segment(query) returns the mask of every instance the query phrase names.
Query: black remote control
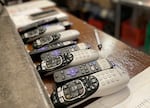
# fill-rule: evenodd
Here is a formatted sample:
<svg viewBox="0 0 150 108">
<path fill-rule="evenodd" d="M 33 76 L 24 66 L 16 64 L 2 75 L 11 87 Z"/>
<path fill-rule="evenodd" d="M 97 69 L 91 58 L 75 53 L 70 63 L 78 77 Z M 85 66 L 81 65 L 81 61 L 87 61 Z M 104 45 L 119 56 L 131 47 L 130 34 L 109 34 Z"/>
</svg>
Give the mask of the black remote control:
<svg viewBox="0 0 150 108">
<path fill-rule="evenodd" d="M 57 13 L 59 12 L 54 9 L 51 9 L 47 10 L 43 10 L 42 12 L 38 12 L 36 13 L 30 14 L 30 18 L 33 20 L 35 20 L 49 16 L 55 15 L 60 13 Z"/>
<path fill-rule="evenodd" d="M 41 76 L 42 75 L 43 75 L 50 71 L 51 71 L 62 68 L 63 67 L 69 64 L 73 59 L 73 55 L 68 53 L 64 53 L 63 55 L 58 56 L 54 56 L 47 59 L 47 61 L 42 61 L 40 66 L 39 64 L 37 67 L 37 69 Z"/>
<path fill-rule="evenodd" d="M 51 57 L 52 56 L 58 56 L 65 53 L 68 53 L 80 50 L 85 49 L 89 49 L 91 46 L 88 44 L 82 43 L 77 44 L 73 45 L 58 49 L 44 53 L 42 53 L 40 57 L 42 61 L 43 60 L 47 60 L 46 59 Z"/>
<path fill-rule="evenodd" d="M 72 24 L 71 22 L 65 21 L 63 22 L 59 22 L 55 24 L 51 24 L 43 25 L 33 29 L 21 34 L 21 36 L 24 42 L 26 43 L 30 43 L 37 39 L 46 35 L 50 33 L 60 32 L 61 31 L 65 30 L 65 29 L 70 27 Z M 44 29 L 44 32 L 40 32 L 39 34 L 39 30 L 41 30 L 41 27 L 43 31 Z"/>
<path fill-rule="evenodd" d="M 58 33 L 52 33 L 50 34 L 49 34 L 41 38 L 36 40 L 37 41 L 34 41 L 32 46 L 34 47 L 32 48 L 39 48 L 50 43 L 54 42 L 60 38 L 60 34 Z"/>
<path fill-rule="evenodd" d="M 29 52 L 30 56 L 32 57 L 36 56 L 37 57 L 41 54 L 45 52 L 53 50 L 64 47 L 78 43 L 75 41 L 67 41 L 65 42 L 60 42 L 52 44 L 47 45 L 42 47 L 38 49 L 33 49 L 33 50 Z"/>
<path fill-rule="evenodd" d="M 108 69 L 112 68 L 114 66 L 106 59 L 98 59 L 98 60 L 83 64 L 76 66 L 61 70 L 57 71 L 55 71 L 53 75 L 54 77 L 55 82 L 58 83 L 63 83 L 69 80 L 72 80 L 76 78 L 92 74 L 98 72 Z"/>
<path fill-rule="evenodd" d="M 43 75 L 48 74 L 46 73 L 52 74 L 52 71 L 64 68 L 65 67 L 73 66 L 78 65 L 89 62 L 95 60 L 97 60 L 99 56 L 99 54 L 96 50 L 88 49 L 84 49 L 86 50 L 81 50 L 68 53 L 65 53 L 61 55 L 57 56 L 53 56 L 49 57 L 45 60 L 42 61 L 40 65 L 37 66 L 37 69 L 41 75 Z"/>
<path fill-rule="evenodd" d="M 25 26 L 23 27 L 18 28 L 18 32 L 21 34 L 25 33 L 26 32 L 34 29 L 39 27 L 43 25 L 55 23 L 60 21 L 56 18 L 49 18 L 47 19 L 41 20 L 33 23 Z"/>
<path fill-rule="evenodd" d="M 51 96 L 51 99 L 53 103 L 56 108 L 63 108 L 70 105 L 83 100 L 85 98 L 91 95 L 95 92 L 96 92 L 99 86 L 99 83 L 96 77 L 92 76 L 88 76 L 75 80 L 74 80 L 65 84 L 61 87 L 58 87 L 56 91 L 55 90 Z M 62 91 L 62 95 L 61 93 Z"/>
<path fill-rule="evenodd" d="M 56 108 L 65 108 L 69 106 L 70 108 L 78 105 L 88 100 L 93 98 L 106 96 L 119 91 L 126 87 L 127 84 L 129 80 L 129 76 L 128 73 L 123 71 L 116 67 L 114 69 L 110 69 L 106 70 L 96 73 L 86 76 L 78 78 L 78 79 L 71 81 L 57 87 L 54 91 L 51 96 L 51 99 L 55 107 Z"/>
<path fill-rule="evenodd" d="M 38 36 L 44 33 L 45 31 L 46 33 L 46 27 L 42 26 L 41 27 L 37 27 L 37 28 L 27 32 L 22 35 L 21 36 L 24 42 L 27 43 L 29 39 L 34 37 L 37 36 Z"/>
<path fill-rule="evenodd" d="M 76 40 L 80 34 L 79 31 L 75 30 L 71 29 L 73 30 L 67 30 L 60 32 L 48 34 L 38 39 L 33 42 L 33 47 L 35 48 L 39 48 L 50 43 L 54 43 L 59 42 L 69 41 Z"/>
</svg>

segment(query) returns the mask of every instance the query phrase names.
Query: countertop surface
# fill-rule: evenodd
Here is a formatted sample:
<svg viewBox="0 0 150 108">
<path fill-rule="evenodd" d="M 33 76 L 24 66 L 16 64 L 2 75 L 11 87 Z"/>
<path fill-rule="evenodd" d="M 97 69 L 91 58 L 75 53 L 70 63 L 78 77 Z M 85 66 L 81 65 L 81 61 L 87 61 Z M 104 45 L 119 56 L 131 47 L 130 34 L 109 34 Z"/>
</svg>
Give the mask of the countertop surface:
<svg viewBox="0 0 150 108">
<path fill-rule="evenodd" d="M 9 17 L 7 13 L 4 8 L 4 10 L 0 17 L 0 67 L 0 108 L 51 108 L 50 100 L 46 97 L 48 96 L 44 89 L 42 82 L 34 67 L 31 59 L 25 50 L 24 45 L 12 22 Z"/>
</svg>

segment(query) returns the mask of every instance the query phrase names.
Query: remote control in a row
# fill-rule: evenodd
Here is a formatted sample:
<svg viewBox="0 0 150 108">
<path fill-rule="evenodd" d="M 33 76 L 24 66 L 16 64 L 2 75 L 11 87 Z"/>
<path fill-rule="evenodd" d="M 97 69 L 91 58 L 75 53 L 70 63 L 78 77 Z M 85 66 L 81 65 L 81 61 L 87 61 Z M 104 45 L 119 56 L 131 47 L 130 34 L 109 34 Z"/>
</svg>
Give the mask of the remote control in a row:
<svg viewBox="0 0 150 108">
<path fill-rule="evenodd" d="M 69 41 L 76 40 L 80 34 L 79 31 L 75 30 L 68 30 L 64 31 L 55 33 L 51 33 L 44 36 L 38 39 L 33 42 L 33 48 L 39 48 L 50 43 L 59 42 Z"/>
<path fill-rule="evenodd" d="M 46 33 L 46 27 L 42 26 L 41 27 L 37 27 L 37 28 L 30 31 L 25 32 L 27 33 L 21 34 L 21 36 L 22 38 L 25 43 L 27 43 L 29 39 L 30 38 L 43 34 L 45 31 Z"/>
<path fill-rule="evenodd" d="M 34 41 L 39 38 L 44 36 L 50 33 L 53 33 L 62 31 L 66 29 L 66 27 L 70 27 L 72 23 L 68 22 L 60 22 L 62 23 L 58 22 L 60 23 L 52 24 L 44 25 L 36 28 L 32 30 L 30 30 L 22 34 L 21 35 L 22 38 L 25 43 L 29 43 Z"/>
<path fill-rule="evenodd" d="M 78 43 L 75 41 L 67 41 L 65 42 L 60 42 L 52 44 L 47 45 L 42 47 L 38 49 L 34 49 L 28 53 L 32 56 L 31 57 L 39 55 L 45 52 L 53 50 L 64 47 Z"/>
<path fill-rule="evenodd" d="M 63 83 L 67 81 L 71 80 L 84 76 L 92 74 L 98 72 L 108 69 L 112 68 L 114 66 L 106 59 L 98 59 L 98 60 L 87 63 L 72 67 L 65 69 L 64 69 L 57 71 L 54 72 L 53 76 L 56 83 Z"/>
<path fill-rule="evenodd" d="M 30 30 L 32 30 L 43 25 L 55 23 L 59 22 L 60 21 L 56 18 L 49 18 L 42 20 L 34 22 L 35 23 L 29 24 L 28 25 L 18 28 L 18 32 L 21 34 L 22 34 Z"/>
<path fill-rule="evenodd" d="M 43 10 L 42 12 L 38 12 L 36 13 L 30 14 L 30 18 L 33 20 L 38 20 L 36 19 L 44 18 L 50 16 L 59 14 L 57 10 L 56 12 L 56 9 L 51 9 L 47 10 Z"/>
<path fill-rule="evenodd" d="M 65 67 L 75 66 L 78 65 L 92 61 L 97 60 L 99 58 L 99 54 L 98 51 L 91 49 L 84 49 L 86 50 L 81 50 L 68 53 L 65 53 L 61 55 L 57 56 L 52 56 L 49 58 L 46 59 L 48 60 L 43 60 L 40 65 L 37 66 L 37 69 L 41 75 L 44 75 L 50 73 L 48 74 L 52 74 L 52 71 L 64 68 Z"/>
<path fill-rule="evenodd" d="M 72 45 L 62 48 L 51 51 L 44 53 L 42 53 L 40 57 L 42 59 L 40 60 L 45 60 L 51 57 L 52 56 L 58 56 L 65 53 L 68 53 L 76 51 L 85 49 L 89 49 L 91 46 L 88 44 L 84 43 L 80 43 L 78 44 Z"/>
<path fill-rule="evenodd" d="M 119 91 L 125 87 L 129 80 L 129 77 L 127 72 L 124 72 L 117 67 L 114 67 L 116 68 L 106 70 L 96 73 L 86 76 L 78 78 L 78 79 L 68 82 L 62 85 L 57 87 L 55 91 L 52 93 L 51 98 L 52 101 L 55 107 L 56 108 L 63 108 L 69 106 L 69 107 L 73 107 L 82 103 L 88 100 L 93 98 L 106 96 Z"/>
</svg>

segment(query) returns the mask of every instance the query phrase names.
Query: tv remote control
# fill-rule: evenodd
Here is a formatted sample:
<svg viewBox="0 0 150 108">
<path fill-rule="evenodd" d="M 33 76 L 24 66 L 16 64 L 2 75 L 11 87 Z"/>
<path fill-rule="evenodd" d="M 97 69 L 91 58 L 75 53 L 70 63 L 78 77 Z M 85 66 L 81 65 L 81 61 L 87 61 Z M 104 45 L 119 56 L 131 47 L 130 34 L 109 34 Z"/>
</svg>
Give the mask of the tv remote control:
<svg viewBox="0 0 150 108">
<path fill-rule="evenodd" d="M 31 57 L 33 56 L 37 56 L 45 52 L 53 50 L 64 47 L 78 43 L 75 41 L 66 41 L 64 42 L 60 42 L 52 44 L 47 45 L 42 47 L 38 49 L 34 49 L 31 51 L 29 53 Z"/>
<path fill-rule="evenodd" d="M 44 10 L 41 12 L 34 13 L 29 15 L 32 20 L 36 20 L 42 18 L 54 15 L 59 14 L 58 11 L 57 11 L 54 9 L 50 9 L 48 10 Z"/>
<path fill-rule="evenodd" d="M 43 60 L 47 60 L 46 59 L 51 57 L 52 56 L 58 56 L 65 53 L 68 53 L 80 50 L 85 49 L 89 49 L 91 46 L 88 44 L 84 43 L 81 43 L 73 45 L 58 49 L 44 53 L 42 53 L 40 57 L 42 61 Z"/>
<path fill-rule="evenodd" d="M 97 60 L 99 56 L 99 55 L 98 51 L 91 49 L 84 49 L 86 50 L 81 50 L 73 52 L 67 53 L 65 53 L 61 55 L 57 56 L 52 56 L 49 58 L 47 58 L 47 60 L 42 61 L 40 65 L 37 66 L 37 69 L 41 75 L 44 75 L 50 72 L 51 74 L 52 72 L 52 71 L 64 68 L 65 67 L 73 66 L 78 65 L 89 62 L 95 60 Z"/>
<path fill-rule="evenodd" d="M 48 18 L 46 19 L 42 19 L 44 20 L 37 21 L 31 24 L 29 24 L 25 26 L 18 28 L 18 32 L 21 34 L 25 33 L 26 32 L 41 26 L 48 24 L 56 23 L 60 21 L 56 18 Z"/>
<path fill-rule="evenodd" d="M 93 98 L 106 96 L 119 91 L 126 87 L 127 84 L 129 80 L 129 76 L 128 73 L 123 71 L 117 67 L 114 67 L 116 68 L 106 70 L 96 73 L 86 76 L 78 78 L 78 79 L 68 82 L 62 85 L 57 87 L 55 91 L 54 90 L 51 96 L 51 99 L 55 107 L 56 108 L 66 108 L 67 106 L 72 107 L 76 106 L 88 100 Z"/>
<path fill-rule="evenodd" d="M 108 69 L 112 68 L 113 67 L 113 63 L 112 65 L 107 59 L 98 59 L 98 60 L 83 64 L 76 66 L 61 70 L 57 71 L 55 71 L 53 75 L 54 79 L 55 82 L 58 83 L 63 83 L 69 80 L 71 80 L 84 76 L 92 74 L 98 72 Z"/>
<path fill-rule="evenodd" d="M 33 47 L 35 48 L 39 48 L 50 43 L 61 42 L 67 41 L 76 40 L 80 34 L 79 31 L 75 30 L 65 30 L 67 31 L 63 31 L 61 32 L 48 34 L 38 39 L 33 42 Z"/>
<path fill-rule="evenodd" d="M 54 24 L 49 24 L 37 27 L 37 28 L 30 30 L 22 34 L 21 35 L 22 38 L 25 43 L 29 43 L 32 42 L 37 39 L 46 35 L 50 33 L 53 33 L 62 31 L 66 29 L 65 27 L 70 27 L 72 23 L 68 22 L 69 21 L 65 21 L 63 22 L 59 23 L 61 22 Z"/>
</svg>

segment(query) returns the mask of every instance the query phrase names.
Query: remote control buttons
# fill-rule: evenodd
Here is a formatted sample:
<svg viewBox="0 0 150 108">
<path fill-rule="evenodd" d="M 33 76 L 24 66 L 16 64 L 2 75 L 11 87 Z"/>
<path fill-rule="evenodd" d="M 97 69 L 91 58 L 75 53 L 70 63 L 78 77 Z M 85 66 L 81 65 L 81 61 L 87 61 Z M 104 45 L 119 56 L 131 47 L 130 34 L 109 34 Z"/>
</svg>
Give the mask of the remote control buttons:
<svg viewBox="0 0 150 108">
<path fill-rule="evenodd" d="M 54 92 L 51 98 L 53 103 L 55 104 L 53 105 L 59 106 L 63 105 L 67 106 L 73 104 L 77 102 L 79 102 L 86 98 L 87 98 L 93 94 L 94 93 L 95 93 L 99 86 L 99 83 L 96 77 L 94 76 L 84 76 L 86 77 L 82 77 L 78 79 L 74 80 L 64 84 L 62 87 L 58 87 L 57 90 L 57 95 L 59 96 L 54 95 Z M 56 99 L 57 96 L 58 98 L 58 100 L 54 100 Z M 62 70 L 61 72 L 63 73 Z"/>
<path fill-rule="evenodd" d="M 100 80 L 101 86 L 107 86 L 113 83 L 115 83 L 119 81 L 120 79 L 119 80 L 120 76 L 119 77 L 118 72 L 114 69 L 109 69 L 111 70 L 106 70 L 102 73 L 104 74 L 101 74 L 100 78 L 99 76 Z"/>
<path fill-rule="evenodd" d="M 74 68 L 70 68 L 68 69 L 66 74 L 70 76 L 70 77 L 77 76 L 75 75 L 79 72 L 78 69 Z"/>
<path fill-rule="evenodd" d="M 35 29 L 30 31 L 23 34 L 23 38 L 31 38 L 39 35 L 45 32 L 46 30 L 46 28 L 44 27 L 39 27 Z"/>
<path fill-rule="evenodd" d="M 32 50 L 30 53 L 31 56 L 32 54 L 32 57 L 37 56 L 41 55 L 40 54 L 45 52 L 48 51 L 56 49 L 70 45 L 77 43 L 74 41 L 68 41 L 66 42 L 62 42 L 51 44 L 46 45 L 43 47 L 36 49 Z M 45 57 L 41 60 L 46 60 L 48 58 L 46 57 Z M 46 59 L 44 59 L 44 58 L 45 58 Z"/>
<path fill-rule="evenodd" d="M 60 49 L 56 50 L 49 52 L 48 53 L 44 55 L 45 54 L 41 55 L 41 59 L 45 59 L 45 57 L 57 56 L 61 55 L 61 51 L 59 50 Z"/>
<path fill-rule="evenodd" d="M 72 45 L 71 47 L 70 45 L 69 52 L 71 52 L 76 51 L 80 49 L 76 46 L 78 45 Z"/>
<path fill-rule="evenodd" d="M 53 40 L 52 36 L 44 36 L 43 38 L 37 39 L 37 40 L 33 42 L 33 47 L 35 48 L 39 48 L 47 44 Z"/>
<path fill-rule="evenodd" d="M 45 70 L 45 73 L 49 71 L 51 71 L 55 69 L 59 69 L 65 66 L 70 63 L 73 59 L 73 55 L 71 54 L 67 54 L 69 53 L 58 56 L 54 56 L 50 57 L 45 60 L 44 59 L 41 63 L 41 67 L 44 72 Z M 64 76 L 63 80 L 65 78 Z"/>
<path fill-rule="evenodd" d="M 51 33 L 50 35 L 53 39 L 52 43 L 53 42 L 57 40 L 61 37 L 61 34 L 59 33 Z M 49 40 L 49 42 L 50 42 L 50 41 Z"/>
<path fill-rule="evenodd" d="M 97 61 L 92 61 L 94 62 L 90 62 L 89 65 L 91 71 L 93 72 L 97 72 L 101 70 L 100 66 L 98 65 Z"/>
<path fill-rule="evenodd" d="M 109 69 L 113 67 L 113 65 L 106 59 L 100 59 L 97 61 L 100 66 L 101 70 Z"/>
<path fill-rule="evenodd" d="M 40 27 L 38 27 L 39 33 L 40 34 L 44 33 L 46 31 L 46 27 L 42 26 Z"/>
<path fill-rule="evenodd" d="M 95 50 L 90 49 L 86 50 L 83 50 L 71 52 L 73 54 L 74 58 L 74 59 L 70 64 L 70 66 L 78 65 L 93 61 L 98 59 L 99 55 L 97 51 Z"/>
<path fill-rule="evenodd" d="M 62 63 L 63 62 L 61 57 L 59 56 L 51 58 L 50 58 L 45 61 L 42 61 L 41 64 L 42 69 L 46 71 L 50 71 L 60 66 Z"/>
<path fill-rule="evenodd" d="M 58 96 L 57 95 L 56 91 L 55 91 L 51 94 L 51 98 L 54 105 L 57 104 L 59 104 Z"/>
<path fill-rule="evenodd" d="M 52 34 L 47 34 L 47 35 L 39 39 L 38 39 L 34 42 L 33 43 L 33 47 L 35 48 L 39 48 L 47 44 L 54 42 L 60 38 L 60 34 L 58 33 L 50 33 Z"/>
<path fill-rule="evenodd" d="M 69 64 L 73 59 L 73 55 L 70 53 L 65 53 L 59 56 L 63 57 L 62 58 L 63 62 L 61 66 L 62 67 L 63 67 Z"/>
<path fill-rule="evenodd" d="M 81 77 L 87 75 L 92 74 L 96 72 L 99 72 L 101 70 L 97 62 L 95 60 L 94 62 L 86 63 L 87 64 L 82 64 L 77 66 L 62 70 L 61 71 L 63 71 L 62 75 L 60 71 L 57 71 L 54 73 L 54 80 L 58 83 L 59 83 L 69 80 L 73 80 L 75 78 Z"/>
<path fill-rule="evenodd" d="M 64 47 L 66 48 L 61 48 L 56 50 L 50 51 L 46 53 L 41 54 L 41 60 L 45 60 L 47 57 L 54 56 L 58 56 L 65 53 L 68 53 L 79 50 L 78 46 L 76 45 L 71 45 L 73 46 Z"/>
<path fill-rule="evenodd" d="M 90 94 L 98 89 L 99 83 L 97 79 L 95 78 L 97 77 L 91 76 L 86 76 L 81 78 L 85 86 L 85 90 L 86 89 L 88 93 L 86 94 Z"/>
<path fill-rule="evenodd" d="M 76 80 L 72 81 L 68 83 L 66 83 L 63 87 L 64 99 L 67 101 L 72 101 L 76 99 L 81 97 L 85 92 L 85 89 L 81 81 L 79 80 Z"/>
<path fill-rule="evenodd" d="M 70 45 L 75 44 L 75 41 L 68 41 L 64 42 L 60 42 L 52 44 L 49 44 L 48 46 L 50 51 L 51 50 L 56 49 L 66 46 Z"/>
</svg>

